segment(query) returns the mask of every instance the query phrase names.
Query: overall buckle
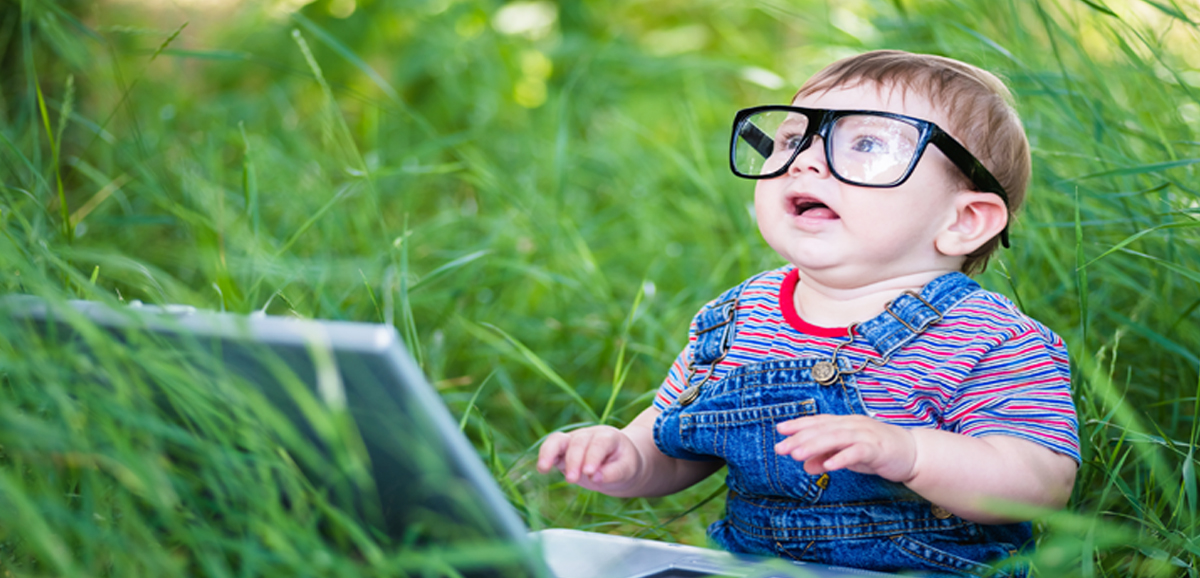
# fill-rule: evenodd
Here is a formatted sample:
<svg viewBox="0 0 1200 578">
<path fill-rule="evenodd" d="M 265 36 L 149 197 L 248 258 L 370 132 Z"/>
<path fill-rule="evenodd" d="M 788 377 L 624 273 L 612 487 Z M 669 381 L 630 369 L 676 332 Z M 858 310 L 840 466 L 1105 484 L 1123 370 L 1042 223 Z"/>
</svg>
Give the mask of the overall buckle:
<svg viewBox="0 0 1200 578">
<path fill-rule="evenodd" d="M 913 333 L 919 333 L 930 326 L 940 322 L 943 318 L 943 313 L 936 308 L 927 300 L 917 293 L 911 290 L 905 290 L 901 296 L 907 295 L 916 299 L 933 313 L 935 317 L 931 320 L 925 323 L 919 328 L 914 327 L 903 318 L 897 311 L 893 310 L 893 305 L 896 300 L 888 301 L 884 307 L 885 311 L 900 323 L 906 328 Z"/>
</svg>

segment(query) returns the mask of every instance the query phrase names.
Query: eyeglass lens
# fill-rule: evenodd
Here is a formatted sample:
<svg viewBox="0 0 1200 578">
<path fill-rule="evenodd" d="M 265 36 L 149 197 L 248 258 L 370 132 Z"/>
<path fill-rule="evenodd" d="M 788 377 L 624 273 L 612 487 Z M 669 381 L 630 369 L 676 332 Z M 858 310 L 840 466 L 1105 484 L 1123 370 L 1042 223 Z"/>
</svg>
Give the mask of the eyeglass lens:
<svg viewBox="0 0 1200 578">
<path fill-rule="evenodd" d="M 843 180 L 862 185 L 893 185 L 902 178 L 912 162 L 920 140 L 920 132 L 917 127 L 893 118 L 871 115 L 849 115 L 838 118 L 830 131 L 829 165 Z M 733 153 L 735 167 L 739 173 L 749 176 L 770 174 L 780 170 L 792 157 L 797 147 L 802 146 L 809 120 L 805 115 L 783 110 L 769 110 L 759 112 L 746 118 L 739 125 Z"/>
</svg>

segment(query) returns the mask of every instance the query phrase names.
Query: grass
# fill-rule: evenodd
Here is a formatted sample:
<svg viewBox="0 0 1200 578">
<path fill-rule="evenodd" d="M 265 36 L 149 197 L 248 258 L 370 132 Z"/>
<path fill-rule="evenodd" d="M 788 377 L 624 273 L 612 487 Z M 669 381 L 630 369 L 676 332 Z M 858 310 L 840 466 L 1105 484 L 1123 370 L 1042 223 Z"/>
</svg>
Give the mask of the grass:
<svg viewBox="0 0 1200 578">
<path fill-rule="evenodd" d="M 575 527 L 703 544 L 703 527 L 721 512 L 720 479 L 660 500 L 618 500 L 578 490 L 531 472 L 536 442 L 550 431 L 603 421 L 619 426 L 643 408 L 684 339 L 687 322 L 700 304 L 739 280 L 779 261 L 758 237 L 749 213 L 750 188 L 727 173 L 723 148 L 734 109 L 785 100 L 806 77 L 842 54 L 883 47 L 947 54 L 995 71 L 1013 88 L 1035 152 L 1030 203 L 1013 231 L 1014 245 L 979 279 L 1064 336 L 1070 346 L 1085 457 L 1069 510 L 1042 516 L 1036 566 L 1044 576 L 1194 576 L 1200 573 L 1195 452 L 1200 420 L 1200 255 L 1196 220 L 1200 197 L 1200 11 L 1179 1 L 896 0 L 833 4 L 815 1 L 562 3 L 539 28 L 536 16 L 507 27 L 501 4 L 477 0 L 363 2 L 344 19 L 347 2 L 321 0 L 292 13 L 252 2 L 207 9 L 178 5 L 25 1 L 0 4 L 0 292 L 159 303 L 395 324 L 531 526 Z M 170 437 L 160 415 L 129 397 L 82 393 L 53 369 L 54 352 L 6 337 L 1 348 L 0 565 L 11 575 L 390 573 L 403 559 L 363 556 L 364 546 L 322 542 L 313 525 L 267 505 L 263 476 L 287 476 L 288 464 L 265 456 L 260 467 L 232 460 L 227 436 Z M 160 463 L 167 443 L 179 443 L 229 491 L 214 499 L 195 493 L 212 481 Z M 201 412 L 223 404 L 188 389 L 185 404 Z M 272 456 L 271 438 L 247 434 L 253 455 Z M 137 364 L 135 352 L 114 352 L 114 364 Z"/>
</svg>

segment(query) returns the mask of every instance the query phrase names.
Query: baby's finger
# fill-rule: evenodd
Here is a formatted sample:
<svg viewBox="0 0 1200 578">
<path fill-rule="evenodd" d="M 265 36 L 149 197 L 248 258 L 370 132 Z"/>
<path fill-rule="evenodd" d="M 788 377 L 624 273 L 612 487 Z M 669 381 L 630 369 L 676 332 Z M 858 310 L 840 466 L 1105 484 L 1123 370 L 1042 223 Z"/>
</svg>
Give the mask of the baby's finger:
<svg viewBox="0 0 1200 578">
<path fill-rule="evenodd" d="M 777 444 L 775 450 L 778 455 L 789 455 L 797 461 L 811 461 L 822 455 L 831 455 L 853 444 L 854 440 L 843 431 L 837 430 L 822 429 L 818 432 L 805 431 L 785 439 Z"/>
<path fill-rule="evenodd" d="M 581 476 L 581 470 L 587 450 L 594 436 L 589 428 L 573 432 L 571 442 L 567 448 L 563 460 L 563 466 L 562 470 L 567 481 L 571 483 L 578 483 Z"/>
<path fill-rule="evenodd" d="M 566 446 L 570 439 L 570 436 L 561 432 L 554 432 L 545 439 L 539 451 L 537 466 L 537 470 L 541 473 L 548 473 L 552 469 L 560 462 Z"/>
<path fill-rule="evenodd" d="M 598 472 L 603 464 L 615 450 L 617 446 L 617 440 L 613 432 L 608 432 L 594 436 L 589 444 L 583 460 L 582 469 L 582 474 L 586 476 L 591 476 Z"/>
<path fill-rule="evenodd" d="M 596 482 L 601 483 L 613 484 L 625 482 L 629 480 L 635 475 L 637 467 L 636 460 L 627 458 L 626 453 L 619 456 L 611 456 L 617 459 L 611 459 L 603 465 L 593 478 Z"/>
<path fill-rule="evenodd" d="M 782 455 L 788 454 L 799 448 L 807 448 L 817 444 L 830 442 L 831 436 L 838 430 L 834 425 L 826 421 L 820 422 L 810 422 L 803 424 L 785 438 L 775 444 L 775 450 L 777 454 Z"/>
<path fill-rule="evenodd" d="M 819 414 L 817 415 L 807 416 L 781 422 L 776 425 L 777 432 L 783 435 L 792 435 L 806 429 L 827 425 L 839 417 L 830 415 Z"/>
<path fill-rule="evenodd" d="M 834 471 L 860 465 L 867 461 L 867 451 L 862 445 L 850 445 L 841 451 L 837 452 L 830 456 L 822 456 L 821 465 L 825 471 Z M 862 472 L 865 473 L 874 473 L 872 472 Z"/>
<path fill-rule="evenodd" d="M 830 454 L 819 454 L 814 456 L 813 456 L 803 462 L 803 468 L 805 472 L 811 475 L 818 475 L 826 473 L 831 470 L 825 467 L 824 465 L 830 456 Z"/>
</svg>

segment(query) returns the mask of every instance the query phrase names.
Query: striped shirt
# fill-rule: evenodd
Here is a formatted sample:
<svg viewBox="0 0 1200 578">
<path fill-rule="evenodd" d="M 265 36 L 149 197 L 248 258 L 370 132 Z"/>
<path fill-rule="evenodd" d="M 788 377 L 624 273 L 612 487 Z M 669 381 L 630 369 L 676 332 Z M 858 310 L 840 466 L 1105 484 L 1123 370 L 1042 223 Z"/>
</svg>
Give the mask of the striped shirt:
<svg viewBox="0 0 1200 578">
<path fill-rule="evenodd" d="M 971 436 L 1008 435 L 1028 440 L 1080 461 L 1077 419 L 1071 394 L 1069 362 L 1064 341 L 1049 329 L 1020 312 L 1006 296 L 979 290 L 945 313 L 944 318 L 894 354 L 882 367 L 870 363 L 855 379 L 866 411 L 878 420 L 905 427 L 930 427 Z M 847 341 L 847 329 L 818 327 L 807 323 L 796 313 L 793 298 L 799 271 L 789 265 L 762 275 L 743 291 L 738 305 L 736 338 L 727 356 L 715 366 L 710 385 L 741 365 L 773 360 L 806 357 L 830 358 L 835 347 Z M 675 360 L 654 401 L 654 407 L 664 411 L 684 390 L 691 346 L 696 340 L 695 320 L 689 332 L 689 343 Z M 880 360 L 878 353 L 860 339 L 839 354 L 857 367 L 868 359 Z M 704 375 L 708 368 L 698 368 L 698 375 Z"/>
</svg>

